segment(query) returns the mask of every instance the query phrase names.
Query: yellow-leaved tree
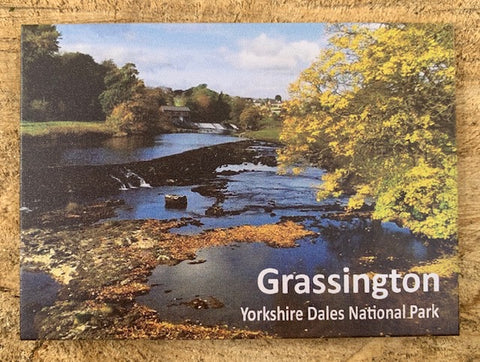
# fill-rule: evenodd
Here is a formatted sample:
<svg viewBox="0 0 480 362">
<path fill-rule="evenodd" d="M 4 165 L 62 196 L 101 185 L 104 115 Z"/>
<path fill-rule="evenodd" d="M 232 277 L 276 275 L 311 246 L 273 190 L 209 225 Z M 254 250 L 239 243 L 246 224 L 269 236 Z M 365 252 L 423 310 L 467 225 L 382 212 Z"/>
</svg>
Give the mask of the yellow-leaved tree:
<svg viewBox="0 0 480 362">
<path fill-rule="evenodd" d="M 433 238 L 451 238 L 456 236 L 457 204 L 455 136 L 453 31 L 449 25 L 421 24 L 382 24 L 374 26 L 350 25 L 333 27 L 328 46 L 311 66 L 303 71 L 296 82 L 291 84 L 289 101 L 285 103 L 286 115 L 280 140 L 286 145 L 279 153 L 279 161 L 284 168 L 313 163 L 327 170 L 318 193 L 318 199 L 349 195 L 348 209 L 353 210 L 362 207 L 367 197 L 375 200 L 374 219 L 393 221 L 410 228 L 413 232 Z"/>
</svg>

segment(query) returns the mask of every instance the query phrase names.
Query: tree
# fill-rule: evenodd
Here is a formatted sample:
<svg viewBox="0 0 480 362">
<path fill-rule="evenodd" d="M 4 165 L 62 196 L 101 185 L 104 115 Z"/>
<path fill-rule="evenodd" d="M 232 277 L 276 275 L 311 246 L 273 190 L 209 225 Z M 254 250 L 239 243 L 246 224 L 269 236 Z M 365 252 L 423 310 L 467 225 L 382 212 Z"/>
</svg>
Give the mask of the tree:
<svg viewBox="0 0 480 362">
<path fill-rule="evenodd" d="M 33 25 L 22 27 L 22 97 L 21 101 L 22 115 L 23 120 L 41 121 L 47 120 L 53 107 L 51 103 L 55 89 L 55 82 L 52 82 L 52 74 L 55 74 L 56 66 L 56 61 L 55 57 L 58 51 L 58 39 L 60 35 L 55 26 L 51 25 Z"/>
<path fill-rule="evenodd" d="M 148 96 L 146 89 L 142 89 L 132 95 L 131 98 L 121 103 L 117 104 L 107 118 L 106 122 L 110 127 L 118 132 L 123 132 L 129 134 L 140 134 L 155 130 L 159 125 L 159 108 L 155 102 Z"/>
<path fill-rule="evenodd" d="M 249 101 L 245 98 L 239 97 L 233 97 L 231 101 L 231 109 L 229 117 L 230 117 L 231 122 L 239 126 L 241 125 L 240 118 L 240 116 L 244 109 L 249 105 L 251 105 L 251 101 Z"/>
<path fill-rule="evenodd" d="M 160 88 L 139 87 L 130 98 L 116 105 L 110 114 L 107 118 L 107 124 L 113 129 L 119 132 L 123 132 L 129 134 L 137 134 L 151 132 L 171 131 L 172 127 L 169 122 L 162 118 L 160 114 L 160 107 L 163 105 L 169 105 L 173 104 L 173 94 Z"/>
<path fill-rule="evenodd" d="M 22 27 L 22 65 L 28 69 L 22 69 L 28 71 L 30 66 L 40 59 L 47 57 L 53 57 L 58 51 L 58 41 L 60 34 L 54 25 L 30 25 Z"/>
<path fill-rule="evenodd" d="M 160 88 L 146 88 L 143 94 L 144 101 L 150 108 L 150 115 L 151 119 L 147 121 L 149 131 L 158 132 L 170 132 L 174 130 L 174 127 L 168 119 L 168 117 L 163 117 L 160 111 L 160 107 L 164 105 L 173 105 L 174 103 L 173 92 Z"/>
<path fill-rule="evenodd" d="M 208 88 L 207 84 L 200 84 L 197 86 L 189 89 L 176 96 L 175 101 L 176 105 L 185 105 L 190 109 L 192 120 L 199 122 L 206 122 L 221 123 L 228 120 L 231 108 L 229 96 L 222 93 L 218 93 Z"/>
<path fill-rule="evenodd" d="M 302 72 L 298 80 L 290 86 L 291 98 L 285 105 L 287 112 L 281 137 L 286 146 L 280 153 L 279 160 L 284 167 L 314 163 L 327 169 L 318 195 L 319 199 L 349 194 L 349 210 L 360 208 L 369 197 L 376 200 L 374 218 L 399 222 L 415 232 L 436 238 L 454 237 L 456 233 L 456 163 L 455 148 L 453 40 L 451 27 L 443 25 L 410 25 L 395 24 L 376 27 L 342 26 L 335 28 L 328 47 L 311 66 Z"/>
<path fill-rule="evenodd" d="M 149 132 L 157 130 L 161 127 L 160 122 L 159 108 L 168 102 L 173 101 L 173 97 L 165 93 L 160 89 L 146 88 L 142 80 L 137 77 L 138 71 L 133 63 L 127 63 L 122 68 L 118 69 L 112 61 L 108 61 L 103 65 L 110 69 L 105 76 L 105 82 L 106 88 L 99 98 L 104 111 L 108 114 L 106 122 L 115 130 L 129 134 L 135 134 Z"/>
<path fill-rule="evenodd" d="M 105 87 L 104 79 L 107 68 L 95 62 L 90 55 L 79 53 L 71 53 L 59 54 L 58 41 L 60 34 L 53 25 L 37 25 L 22 27 L 22 119 L 32 121 L 45 121 L 49 120 L 68 121 L 98 121 L 105 120 L 105 115 L 102 110 L 98 98 Z"/>
<path fill-rule="evenodd" d="M 173 93 L 170 91 L 163 88 L 158 87 L 154 88 L 146 87 L 145 91 L 145 95 L 149 98 L 152 103 L 159 108 L 164 105 L 173 105 L 174 103 Z"/>
<path fill-rule="evenodd" d="M 266 117 L 265 112 L 259 107 L 254 105 L 250 105 L 245 108 L 240 115 L 240 123 L 243 129 L 250 130 L 258 130 L 261 120 Z"/>
<path fill-rule="evenodd" d="M 56 79 L 57 84 L 54 95 L 56 107 L 56 114 L 54 119 L 69 121 L 105 121 L 105 114 L 102 109 L 99 99 L 100 94 L 105 90 L 104 78 L 106 73 L 106 67 L 96 63 L 90 55 L 79 53 L 67 53 L 59 57 L 57 73 L 51 78 Z"/>
<path fill-rule="evenodd" d="M 116 67 L 112 61 L 108 61 L 103 65 L 109 68 L 104 80 L 106 89 L 100 94 L 99 99 L 105 114 L 109 115 L 116 106 L 131 99 L 137 92 L 142 92 L 145 87 L 143 82 L 138 77 L 138 71 L 133 63 L 127 63 L 121 68 Z"/>
<path fill-rule="evenodd" d="M 191 112 L 191 116 L 192 120 L 199 122 L 212 122 L 211 118 L 211 114 L 212 104 L 214 99 L 216 95 L 212 90 L 208 89 L 207 84 L 201 84 L 197 86 L 192 88 L 191 88 L 185 92 L 186 97 L 187 97 L 185 105 L 189 108 Z"/>
<path fill-rule="evenodd" d="M 229 96 L 222 93 L 218 94 L 213 104 L 211 111 L 212 115 L 211 116 L 212 122 L 219 123 L 226 122 L 229 118 L 231 109 Z"/>
</svg>

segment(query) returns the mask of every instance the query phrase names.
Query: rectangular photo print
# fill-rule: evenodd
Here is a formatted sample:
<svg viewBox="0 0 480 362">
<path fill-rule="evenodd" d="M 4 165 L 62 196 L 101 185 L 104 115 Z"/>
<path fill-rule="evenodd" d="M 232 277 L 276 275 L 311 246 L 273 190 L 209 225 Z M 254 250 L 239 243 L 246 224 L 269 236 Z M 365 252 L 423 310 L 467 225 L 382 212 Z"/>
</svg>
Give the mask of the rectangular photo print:
<svg viewBox="0 0 480 362">
<path fill-rule="evenodd" d="M 453 27 L 447 24 L 296 23 L 282 24 L 142 24 L 23 25 L 22 29 L 21 142 L 21 339 L 214 339 L 361 336 L 458 335 L 457 183 L 454 38 Z"/>
</svg>

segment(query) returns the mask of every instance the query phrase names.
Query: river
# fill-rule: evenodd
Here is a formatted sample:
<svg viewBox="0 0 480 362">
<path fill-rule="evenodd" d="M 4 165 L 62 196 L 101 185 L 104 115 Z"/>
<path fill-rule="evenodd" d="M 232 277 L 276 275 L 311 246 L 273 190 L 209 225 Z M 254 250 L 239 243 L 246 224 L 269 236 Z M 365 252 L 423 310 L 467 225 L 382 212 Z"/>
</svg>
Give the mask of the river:
<svg viewBox="0 0 480 362">
<path fill-rule="evenodd" d="M 152 137 L 139 136 L 121 137 L 115 137 L 100 141 L 94 140 L 80 144 L 74 142 L 69 144 L 52 142 L 40 144 L 36 143 L 25 144 L 23 149 L 22 162 L 28 164 L 40 164 L 44 166 L 98 165 L 120 164 L 154 159 L 180 153 L 191 150 L 223 143 L 239 141 L 241 138 L 226 135 L 193 133 L 178 133 L 174 134 L 163 134 Z"/>
<path fill-rule="evenodd" d="M 403 335 L 427 333 L 447 334 L 455 331 L 455 325 L 449 325 L 448 320 L 438 323 L 430 319 L 420 325 L 408 320 L 386 320 L 379 323 L 367 323 L 359 321 L 298 321 L 294 323 L 241 320 L 241 307 L 254 309 L 282 307 L 291 309 L 326 308 L 346 309 L 352 305 L 396 308 L 404 304 L 427 304 L 436 301 L 455 314 L 458 307 L 449 294 L 432 295 L 419 293 L 404 295 L 392 295 L 385 300 L 374 300 L 370 294 L 300 295 L 295 293 L 268 295 L 260 292 L 257 286 L 257 276 L 264 268 L 275 268 L 282 274 L 342 274 L 343 268 L 348 267 L 352 273 L 387 273 L 393 269 L 406 271 L 413 266 L 433 260 L 446 253 L 451 253 L 455 246 L 445 241 L 431 241 L 417 238 L 407 229 L 388 223 L 373 225 L 370 220 L 355 218 L 342 222 L 331 216 L 347 201 L 342 199 L 316 200 L 316 189 L 321 182 L 322 170 L 308 167 L 301 175 L 280 175 L 276 166 L 257 163 L 234 164 L 217 167 L 215 179 L 193 185 L 172 185 L 119 188 L 114 196 L 124 201 L 112 219 L 175 219 L 187 217 L 200 221 L 194 226 L 190 225 L 173 231 L 184 234 L 195 234 L 209 229 L 248 225 L 271 224 L 286 220 L 294 220 L 314 232 L 315 236 L 299 240 L 295 248 L 274 248 L 262 243 L 243 244 L 237 243 L 228 246 L 207 248 L 199 251 L 195 261 L 185 261 L 173 266 L 159 265 L 149 278 L 150 292 L 135 300 L 155 309 L 163 320 L 210 325 L 224 324 L 238 328 L 260 329 L 285 337 L 398 334 Z M 149 160 L 202 147 L 240 140 L 230 136 L 206 134 L 169 134 L 150 139 L 112 139 L 101 144 L 78 147 L 45 148 L 42 155 L 55 154 L 55 157 L 45 157 L 51 165 L 95 165 Z M 165 208 L 164 198 L 166 194 L 178 194 L 187 196 L 188 202 L 186 209 Z M 259 142 L 249 148 L 262 157 L 275 157 L 276 145 Z M 208 307 L 208 303 L 193 308 L 191 301 L 218 301 L 221 307 Z M 215 191 L 208 195 L 195 191 L 203 186 Z M 215 205 L 221 208 L 221 214 L 213 215 L 207 212 Z"/>
</svg>

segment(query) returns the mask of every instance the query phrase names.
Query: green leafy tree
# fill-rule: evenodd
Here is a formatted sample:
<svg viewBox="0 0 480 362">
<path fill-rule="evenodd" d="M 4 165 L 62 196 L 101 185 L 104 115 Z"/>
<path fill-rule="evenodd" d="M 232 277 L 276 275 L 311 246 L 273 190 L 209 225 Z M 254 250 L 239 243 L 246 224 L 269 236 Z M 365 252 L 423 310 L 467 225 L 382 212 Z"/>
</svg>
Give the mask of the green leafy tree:
<svg viewBox="0 0 480 362">
<path fill-rule="evenodd" d="M 25 66 L 33 63 L 39 59 L 45 57 L 53 57 L 58 51 L 58 41 L 60 34 L 54 25 L 30 25 L 22 27 L 22 61 Z"/>
<path fill-rule="evenodd" d="M 291 99 L 283 104 L 286 112 L 281 139 L 286 145 L 279 155 L 279 161 L 286 167 L 314 163 L 327 169 L 318 195 L 319 199 L 350 194 L 348 209 L 353 210 L 362 207 L 367 199 L 376 199 L 374 219 L 395 221 L 408 227 L 414 232 L 436 238 L 447 238 L 456 236 L 457 209 L 454 100 L 454 59 L 452 30 L 450 26 L 436 25 L 395 24 L 376 27 L 340 26 L 335 28 L 328 47 L 311 66 L 303 71 L 297 81 L 291 85 Z"/>
<path fill-rule="evenodd" d="M 216 123 L 223 123 L 229 120 L 231 109 L 230 103 L 231 103 L 229 96 L 222 93 L 218 94 L 213 104 L 211 111 L 212 115 L 211 116 L 212 121 Z"/>
<path fill-rule="evenodd" d="M 32 121 L 96 121 L 105 120 L 105 115 L 102 110 L 98 98 L 105 87 L 104 82 L 106 67 L 96 63 L 91 56 L 79 53 L 73 53 L 59 54 L 58 40 L 60 35 L 55 26 L 51 25 L 37 25 L 22 27 L 22 119 Z"/>
<path fill-rule="evenodd" d="M 191 112 L 191 116 L 192 120 L 199 122 L 211 122 L 211 114 L 212 104 L 214 99 L 216 95 L 212 90 L 208 89 L 207 84 L 201 84 L 188 90 L 184 94 L 186 100 L 185 105 L 189 108 Z"/>
<path fill-rule="evenodd" d="M 176 96 L 176 105 L 184 105 L 190 108 L 192 121 L 203 122 L 223 123 L 229 119 L 231 109 L 230 102 L 230 97 L 222 93 L 218 93 L 208 88 L 207 84 L 202 84 L 189 89 Z"/>
<path fill-rule="evenodd" d="M 115 131 L 131 134 L 136 134 L 157 131 L 166 128 L 161 123 L 159 111 L 160 106 L 173 102 L 173 95 L 165 92 L 158 88 L 146 88 L 143 81 L 138 78 L 138 72 L 134 64 L 130 63 L 125 64 L 121 69 L 117 68 L 113 62 L 109 61 L 103 65 L 110 69 L 105 76 L 105 82 L 106 88 L 99 98 L 104 111 L 108 113 L 107 122 Z"/>
<path fill-rule="evenodd" d="M 58 39 L 60 35 L 55 26 L 51 25 L 22 26 L 22 97 L 21 101 L 22 115 L 22 120 L 39 121 L 47 120 L 54 106 L 52 101 L 56 85 L 52 78 L 57 68 L 56 57 L 58 50 Z"/>
<path fill-rule="evenodd" d="M 67 53 L 59 57 L 59 66 L 55 77 L 57 80 L 57 86 L 55 90 L 55 100 L 57 105 L 55 119 L 69 121 L 105 121 L 105 115 L 99 101 L 99 97 L 105 89 L 104 79 L 106 72 L 106 67 L 96 63 L 90 55 L 79 53 Z"/>
<path fill-rule="evenodd" d="M 116 67 L 114 63 L 110 61 L 108 61 L 103 65 L 109 69 L 104 80 L 106 89 L 100 94 L 99 99 L 105 114 L 110 115 L 114 108 L 118 105 L 133 98 L 137 92 L 143 92 L 145 87 L 143 82 L 138 77 L 138 71 L 133 63 L 127 63 L 121 68 Z"/>
</svg>

